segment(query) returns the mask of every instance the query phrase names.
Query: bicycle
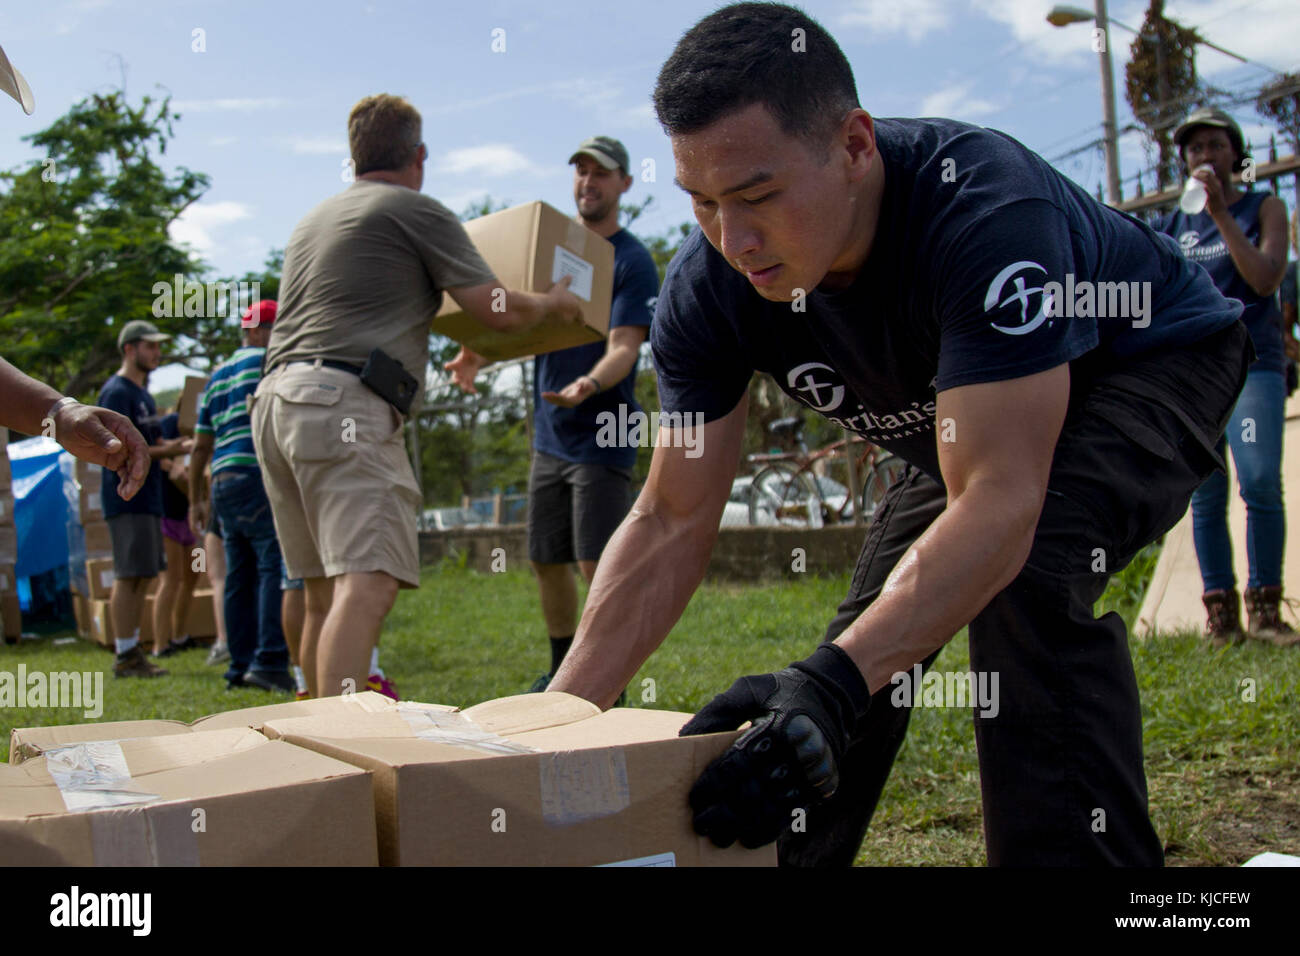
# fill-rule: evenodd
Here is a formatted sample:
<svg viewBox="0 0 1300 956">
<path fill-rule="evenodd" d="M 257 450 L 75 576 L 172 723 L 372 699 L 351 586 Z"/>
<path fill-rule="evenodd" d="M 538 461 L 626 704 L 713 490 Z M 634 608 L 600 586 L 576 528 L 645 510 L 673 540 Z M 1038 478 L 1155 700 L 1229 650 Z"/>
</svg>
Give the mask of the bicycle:
<svg viewBox="0 0 1300 956">
<path fill-rule="evenodd" d="M 792 441 L 798 448 L 798 452 L 754 453 L 745 459 L 752 465 L 762 465 L 751 480 L 748 505 L 749 523 L 753 525 L 819 528 L 829 524 L 851 522 L 854 516 L 854 504 L 847 489 L 813 470 L 819 463 L 849 459 L 851 445 L 866 446 L 857 459 L 858 472 L 865 475 L 858 498 L 857 510 L 867 521 L 875 513 L 889 487 L 904 471 L 906 464 L 902 459 L 860 437 L 845 438 L 810 453 L 802 436 L 803 419 L 796 416 L 773 421 L 767 428 L 775 439 Z"/>
</svg>

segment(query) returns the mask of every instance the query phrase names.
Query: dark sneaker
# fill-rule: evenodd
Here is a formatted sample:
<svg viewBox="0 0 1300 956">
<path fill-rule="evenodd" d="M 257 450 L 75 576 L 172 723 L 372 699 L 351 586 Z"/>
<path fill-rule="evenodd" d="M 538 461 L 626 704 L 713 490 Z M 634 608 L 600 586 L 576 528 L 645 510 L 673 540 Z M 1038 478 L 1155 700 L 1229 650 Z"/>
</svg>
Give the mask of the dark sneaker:
<svg viewBox="0 0 1300 956">
<path fill-rule="evenodd" d="M 1239 596 L 1235 588 L 1230 590 L 1215 590 L 1203 594 L 1203 603 L 1207 612 L 1207 623 L 1205 634 L 1212 647 L 1219 648 L 1232 644 L 1240 643 L 1244 638 L 1240 622 Z"/>
<path fill-rule="evenodd" d="M 249 670 L 242 676 L 242 686 L 248 686 L 258 688 L 270 692 L 295 693 L 296 685 L 291 676 L 286 671 L 281 673 L 253 670 Z"/>
<path fill-rule="evenodd" d="M 529 688 L 528 693 L 540 693 L 546 691 L 552 678 L 552 674 L 544 674 L 537 678 Z"/>
<path fill-rule="evenodd" d="M 1244 598 L 1248 614 L 1248 625 L 1247 636 L 1283 647 L 1300 643 L 1300 634 L 1281 617 L 1281 607 L 1284 602 L 1281 585 L 1256 588 L 1247 588 L 1244 594 Z"/>
<path fill-rule="evenodd" d="M 187 637 L 182 641 L 171 640 L 167 646 L 160 651 L 150 653 L 150 657 L 155 658 L 165 658 L 189 649 L 195 645 L 191 638 Z"/>
<path fill-rule="evenodd" d="M 156 677 L 168 675 L 168 671 L 150 662 L 138 644 L 128 651 L 117 656 L 114 665 L 114 677 Z"/>
</svg>

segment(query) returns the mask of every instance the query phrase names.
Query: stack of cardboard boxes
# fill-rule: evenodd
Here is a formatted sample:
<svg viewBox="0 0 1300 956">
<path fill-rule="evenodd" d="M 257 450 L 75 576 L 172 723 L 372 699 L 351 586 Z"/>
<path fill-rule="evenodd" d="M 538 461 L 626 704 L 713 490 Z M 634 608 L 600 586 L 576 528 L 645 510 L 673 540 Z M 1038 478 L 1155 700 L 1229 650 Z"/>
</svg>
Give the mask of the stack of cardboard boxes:
<svg viewBox="0 0 1300 956">
<path fill-rule="evenodd" d="M 21 635 L 22 623 L 15 572 L 17 557 L 17 538 L 14 523 L 14 501 L 11 468 L 8 455 L 8 428 L 0 428 L 0 615 L 5 643 L 16 643 Z"/>
<path fill-rule="evenodd" d="M 281 704 L 215 715 L 192 723 L 144 721 L 13 730 L 9 767 L 0 766 L 0 858 L 15 865 L 80 863 L 102 865 L 522 865 L 762 866 L 775 864 L 775 847 L 719 849 L 693 832 L 687 794 L 702 770 L 736 738 L 737 732 L 678 738 L 688 714 L 639 709 L 601 711 L 582 699 L 556 693 L 503 698 L 466 709 L 391 700 L 369 692 L 351 696 Z"/>
<path fill-rule="evenodd" d="M 115 636 L 109 604 L 114 577 L 111 541 L 102 508 L 102 467 L 77 460 L 72 467 L 72 482 L 64 485 L 69 507 L 70 584 L 79 635 L 111 649 Z M 199 578 L 191 600 L 184 633 L 197 638 L 215 637 L 216 631 L 212 592 L 205 575 Z M 159 581 L 156 577 L 150 585 L 140 623 L 140 639 L 146 646 L 152 642 L 153 604 Z"/>
</svg>

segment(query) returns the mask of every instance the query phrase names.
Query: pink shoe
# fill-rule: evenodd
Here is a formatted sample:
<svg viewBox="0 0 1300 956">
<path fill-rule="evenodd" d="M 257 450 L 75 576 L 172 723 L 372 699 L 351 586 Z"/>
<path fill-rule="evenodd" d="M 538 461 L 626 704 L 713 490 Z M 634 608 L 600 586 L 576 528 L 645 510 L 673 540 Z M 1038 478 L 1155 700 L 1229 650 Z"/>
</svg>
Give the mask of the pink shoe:
<svg viewBox="0 0 1300 956">
<path fill-rule="evenodd" d="M 295 701 L 302 701 L 311 699 L 311 694 L 307 691 L 295 691 Z"/>
<path fill-rule="evenodd" d="M 388 697 L 397 702 L 401 699 L 393 682 L 385 676 L 381 676 L 377 674 L 373 674 L 368 677 L 366 687 L 368 690 L 376 692 Z"/>
</svg>

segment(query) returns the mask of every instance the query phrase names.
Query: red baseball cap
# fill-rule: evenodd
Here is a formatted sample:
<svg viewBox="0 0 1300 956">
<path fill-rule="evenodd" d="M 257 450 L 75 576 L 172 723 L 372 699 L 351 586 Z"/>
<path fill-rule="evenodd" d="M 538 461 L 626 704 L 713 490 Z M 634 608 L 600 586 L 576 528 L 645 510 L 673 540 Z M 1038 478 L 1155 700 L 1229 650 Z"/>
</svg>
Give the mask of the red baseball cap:
<svg viewBox="0 0 1300 956">
<path fill-rule="evenodd" d="M 255 328 L 261 325 L 272 325 L 275 321 L 277 310 L 277 302 L 273 300 L 259 300 L 251 305 L 243 312 L 241 320 L 241 328 Z"/>
</svg>

